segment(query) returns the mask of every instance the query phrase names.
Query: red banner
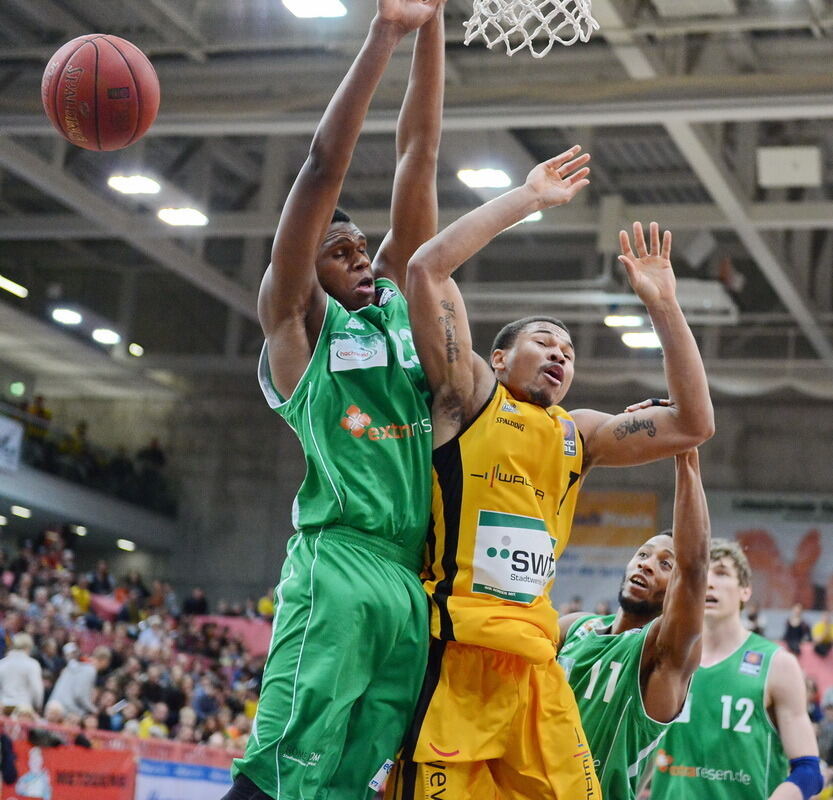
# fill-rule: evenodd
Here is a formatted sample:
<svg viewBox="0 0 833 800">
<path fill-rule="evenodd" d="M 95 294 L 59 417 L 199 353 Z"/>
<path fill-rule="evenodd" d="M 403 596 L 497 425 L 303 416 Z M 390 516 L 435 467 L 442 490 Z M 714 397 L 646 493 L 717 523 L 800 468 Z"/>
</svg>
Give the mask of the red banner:
<svg viewBox="0 0 833 800">
<path fill-rule="evenodd" d="M 132 752 L 93 749 L 74 746 L 44 747 L 32 747 L 27 741 L 15 741 L 14 748 L 17 758 L 18 779 L 14 786 L 2 786 L 2 800 L 20 800 L 31 798 L 43 800 L 133 800 L 136 769 Z"/>
</svg>

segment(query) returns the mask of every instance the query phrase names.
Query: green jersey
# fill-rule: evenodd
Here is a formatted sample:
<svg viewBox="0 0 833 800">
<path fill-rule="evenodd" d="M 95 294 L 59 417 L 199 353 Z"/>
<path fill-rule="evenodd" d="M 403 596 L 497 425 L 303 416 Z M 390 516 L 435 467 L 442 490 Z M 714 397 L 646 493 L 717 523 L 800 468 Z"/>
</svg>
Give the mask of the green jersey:
<svg viewBox="0 0 833 800">
<path fill-rule="evenodd" d="M 652 779 L 652 800 L 671 798 L 691 800 L 734 800 L 767 798 L 788 775 L 788 763 L 778 734 L 766 710 L 765 691 L 768 673 L 779 646 L 756 634 L 751 634 L 737 650 L 723 661 L 708 667 L 700 667 L 695 673 L 684 710 L 670 728 L 657 759 L 657 766 Z"/>
<path fill-rule="evenodd" d="M 432 431 L 427 383 L 413 345 L 406 300 L 390 280 L 376 280 L 377 303 L 351 312 L 329 296 L 322 328 L 307 368 L 289 399 L 282 398 L 273 384 L 265 344 L 259 364 L 259 382 L 270 406 L 288 422 L 302 443 L 307 473 L 293 504 L 292 522 L 297 531 L 314 532 L 325 529 L 357 536 L 383 555 L 390 555 L 418 570 L 421 565 L 430 512 Z"/>
<path fill-rule="evenodd" d="M 557 659 L 564 669 L 575 695 L 582 722 L 594 760 L 603 797 L 624 800 L 636 797 L 636 785 L 641 772 L 668 729 L 668 724 L 653 720 L 644 709 L 640 684 L 640 664 L 646 636 L 652 624 L 613 635 L 608 631 L 616 616 L 584 616 L 571 625 Z"/>
</svg>

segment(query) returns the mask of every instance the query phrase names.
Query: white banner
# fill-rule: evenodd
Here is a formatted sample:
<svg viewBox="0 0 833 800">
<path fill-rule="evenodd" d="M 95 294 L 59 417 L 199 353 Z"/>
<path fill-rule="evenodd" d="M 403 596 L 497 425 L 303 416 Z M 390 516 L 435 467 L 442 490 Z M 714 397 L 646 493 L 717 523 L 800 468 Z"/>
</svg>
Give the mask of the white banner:
<svg viewBox="0 0 833 800">
<path fill-rule="evenodd" d="M 232 786 L 229 769 L 146 759 L 140 759 L 137 774 L 135 800 L 220 800 Z"/>
<path fill-rule="evenodd" d="M 24 429 L 22 424 L 8 417 L 0 416 L 0 469 L 11 470 L 18 470 L 22 447 L 23 433 Z"/>
</svg>

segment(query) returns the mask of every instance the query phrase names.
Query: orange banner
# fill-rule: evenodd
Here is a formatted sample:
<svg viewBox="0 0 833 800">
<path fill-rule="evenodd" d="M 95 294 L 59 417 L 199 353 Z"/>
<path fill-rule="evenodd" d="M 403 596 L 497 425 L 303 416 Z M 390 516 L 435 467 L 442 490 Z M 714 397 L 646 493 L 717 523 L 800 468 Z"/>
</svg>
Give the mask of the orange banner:
<svg viewBox="0 0 833 800">
<path fill-rule="evenodd" d="M 2 800 L 20 800 L 31 798 L 43 800 L 133 800 L 136 770 L 135 759 L 131 752 L 84 748 L 75 746 L 43 747 L 32 747 L 27 741 L 15 741 L 14 748 L 17 759 L 18 781 L 12 786 L 2 786 Z"/>
</svg>

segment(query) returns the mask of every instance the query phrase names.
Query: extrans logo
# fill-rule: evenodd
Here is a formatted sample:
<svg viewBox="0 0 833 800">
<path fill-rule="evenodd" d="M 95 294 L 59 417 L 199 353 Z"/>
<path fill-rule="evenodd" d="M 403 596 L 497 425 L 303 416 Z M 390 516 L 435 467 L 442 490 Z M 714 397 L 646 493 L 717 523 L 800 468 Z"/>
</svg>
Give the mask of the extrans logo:
<svg viewBox="0 0 833 800">
<path fill-rule="evenodd" d="M 545 554 L 523 549 L 512 549 L 512 538 L 508 534 L 501 538 L 501 547 L 488 547 L 485 554 L 491 559 L 511 560 L 511 568 L 515 573 L 519 573 L 518 577 L 513 576 L 513 580 L 524 582 L 528 581 L 538 583 L 542 580 L 547 581 L 554 573 L 555 559 L 552 552 Z"/>
<path fill-rule="evenodd" d="M 722 769 L 710 767 L 679 765 L 674 763 L 674 757 L 669 753 L 661 749 L 657 753 L 656 764 L 658 771 L 674 777 L 689 778 L 695 778 L 715 782 L 736 783 L 746 786 L 750 784 L 752 779 L 751 774 L 741 769 Z"/>
<path fill-rule="evenodd" d="M 345 415 L 340 422 L 340 426 L 354 437 L 359 439 L 366 435 L 369 440 L 374 441 L 389 439 L 406 439 L 432 431 L 431 419 L 427 418 L 411 423 L 400 424 L 392 423 L 373 427 L 371 416 L 365 413 L 356 405 L 351 405 L 346 410 Z"/>
</svg>

